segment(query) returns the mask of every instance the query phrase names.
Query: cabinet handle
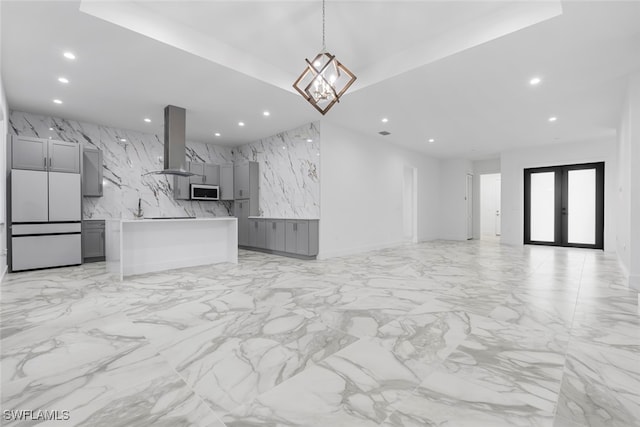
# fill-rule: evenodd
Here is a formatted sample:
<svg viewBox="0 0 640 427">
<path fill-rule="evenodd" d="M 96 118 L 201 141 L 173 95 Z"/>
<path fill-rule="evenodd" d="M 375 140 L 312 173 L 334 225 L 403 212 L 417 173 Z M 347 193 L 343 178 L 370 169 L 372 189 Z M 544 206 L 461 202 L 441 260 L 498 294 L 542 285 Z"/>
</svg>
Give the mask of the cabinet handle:
<svg viewBox="0 0 640 427">
<path fill-rule="evenodd" d="M 276 230 L 274 229 L 276 229 L 276 224 L 274 221 L 272 224 L 272 229 Z"/>
<path fill-rule="evenodd" d="M 241 196 L 243 195 L 243 190 L 239 190 L 240 197 Z"/>
<path fill-rule="evenodd" d="M 44 164 L 43 165 L 46 170 L 47 166 L 47 159 L 46 157 L 44 158 L 43 159 Z"/>
<path fill-rule="evenodd" d="M 52 166 L 52 157 L 49 157 L 49 168 L 53 167 Z"/>
<path fill-rule="evenodd" d="M 297 231 L 297 223 L 294 223 L 293 225 L 294 231 Z"/>
</svg>

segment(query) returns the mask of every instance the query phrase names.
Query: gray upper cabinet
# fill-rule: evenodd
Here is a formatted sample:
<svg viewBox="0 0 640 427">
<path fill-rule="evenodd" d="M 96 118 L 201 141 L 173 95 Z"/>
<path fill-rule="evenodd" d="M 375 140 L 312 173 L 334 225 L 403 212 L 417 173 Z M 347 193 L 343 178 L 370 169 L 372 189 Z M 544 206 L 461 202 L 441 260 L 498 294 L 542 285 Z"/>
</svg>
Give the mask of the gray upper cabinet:
<svg viewBox="0 0 640 427">
<path fill-rule="evenodd" d="M 43 139 L 12 136 L 12 169 L 43 170 L 47 170 L 48 166 L 48 141 Z"/>
<path fill-rule="evenodd" d="M 174 199 L 181 200 L 188 200 L 190 197 L 190 190 L 189 186 L 190 184 L 190 177 L 184 177 L 176 175 L 174 177 L 174 184 L 173 188 L 174 194 Z M 190 170 L 191 163 L 187 162 L 185 166 L 186 170 Z"/>
<path fill-rule="evenodd" d="M 218 165 L 208 164 L 203 164 L 203 183 L 207 185 L 219 185 L 220 181 L 220 170 Z"/>
<path fill-rule="evenodd" d="M 219 172 L 220 180 L 220 200 L 234 200 L 234 168 L 233 164 L 225 164 L 220 166 Z"/>
<path fill-rule="evenodd" d="M 44 170 L 55 172 L 76 173 L 80 173 L 80 144 L 54 140 L 49 140 L 14 136 L 12 139 L 12 157 L 11 155 L 12 164 L 11 169 Z"/>
<path fill-rule="evenodd" d="M 202 184 L 203 182 L 204 168 L 204 164 L 202 163 L 198 163 L 192 162 L 188 164 L 190 165 L 188 170 L 197 175 L 190 176 L 189 179 L 189 183 L 192 184 Z"/>
<path fill-rule="evenodd" d="M 92 197 L 99 197 L 103 196 L 103 156 L 101 150 L 93 148 L 84 148 L 83 153 L 83 196 Z"/>
<path fill-rule="evenodd" d="M 80 173 L 80 155 L 79 144 L 60 141 L 50 140 L 48 148 L 49 160 L 49 171 L 53 172 Z"/>
<path fill-rule="evenodd" d="M 258 162 L 247 162 L 234 165 L 234 195 L 235 199 L 253 199 L 257 202 L 259 177 L 258 176 Z"/>
</svg>

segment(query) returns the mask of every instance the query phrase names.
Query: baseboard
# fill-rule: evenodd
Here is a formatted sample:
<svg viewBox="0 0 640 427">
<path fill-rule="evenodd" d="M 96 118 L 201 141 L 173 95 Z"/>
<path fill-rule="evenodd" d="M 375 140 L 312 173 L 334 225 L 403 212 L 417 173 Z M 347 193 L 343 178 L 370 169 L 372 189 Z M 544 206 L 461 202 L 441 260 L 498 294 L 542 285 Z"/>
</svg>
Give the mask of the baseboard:
<svg viewBox="0 0 640 427">
<path fill-rule="evenodd" d="M 621 259 L 619 255 L 617 256 L 619 266 L 622 271 L 625 278 L 629 287 L 630 288 L 640 292 L 640 275 L 631 275 L 623 261 Z"/>
<path fill-rule="evenodd" d="M 414 243 L 409 242 L 402 240 L 404 241 L 400 241 L 382 244 L 360 246 L 358 247 L 326 252 L 322 252 L 318 255 L 317 259 L 325 259 L 346 256 L 359 254 L 372 251 L 384 249 L 401 246 Z"/>
</svg>

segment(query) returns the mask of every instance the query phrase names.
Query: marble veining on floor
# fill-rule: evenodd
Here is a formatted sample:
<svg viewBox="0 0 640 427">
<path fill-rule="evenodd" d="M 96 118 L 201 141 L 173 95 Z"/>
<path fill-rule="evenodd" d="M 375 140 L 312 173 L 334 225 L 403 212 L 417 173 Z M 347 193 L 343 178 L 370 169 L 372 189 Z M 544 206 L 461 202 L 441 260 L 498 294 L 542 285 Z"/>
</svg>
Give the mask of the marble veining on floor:
<svg viewBox="0 0 640 427">
<path fill-rule="evenodd" d="M 2 425 L 157 426 L 269 427 L 356 426 L 408 427 L 439 426 L 640 427 L 640 319 L 637 293 L 626 287 L 615 256 L 598 251 L 544 247 L 508 247 L 490 241 L 452 242 L 436 241 L 320 261 L 303 261 L 241 250 L 238 265 L 214 265 L 132 277 L 122 282 L 106 272 L 103 263 L 7 275 L 0 289 L 0 342 Z M 38 411 L 68 411 L 68 421 L 29 420 Z"/>
</svg>

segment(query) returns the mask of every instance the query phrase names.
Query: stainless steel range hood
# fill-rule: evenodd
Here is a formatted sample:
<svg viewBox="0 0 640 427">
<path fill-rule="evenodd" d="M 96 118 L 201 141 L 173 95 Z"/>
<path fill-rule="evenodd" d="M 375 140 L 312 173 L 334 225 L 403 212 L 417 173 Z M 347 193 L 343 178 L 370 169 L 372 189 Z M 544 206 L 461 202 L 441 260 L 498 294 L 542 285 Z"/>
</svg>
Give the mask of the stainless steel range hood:
<svg viewBox="0 0 640 427">
<path fill-rule="evenodd" d="M 187 176 L 194 176 L 195 174 L 186 170 L 186 110 L 183 108 L 169 105 L 164 108 L 164 170 L 149 172 L 143 175 L 153 174 Z"/>
</svg>

